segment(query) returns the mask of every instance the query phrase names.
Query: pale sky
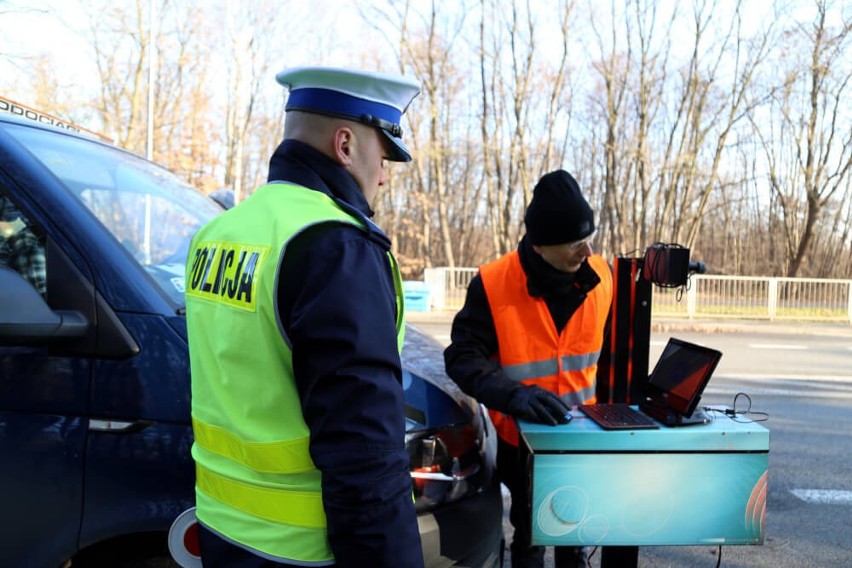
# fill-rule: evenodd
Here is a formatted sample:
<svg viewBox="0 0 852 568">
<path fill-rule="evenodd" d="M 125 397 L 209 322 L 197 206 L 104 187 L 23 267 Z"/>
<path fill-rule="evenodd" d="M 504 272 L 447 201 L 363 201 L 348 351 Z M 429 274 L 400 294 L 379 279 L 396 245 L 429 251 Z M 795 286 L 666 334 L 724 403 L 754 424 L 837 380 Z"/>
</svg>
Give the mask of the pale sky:
<svg viewBox="0 0 852 568">
<path fill-rule="evenodd" d="M 91 47 L 84 38 L 72 30 L 86 30 L 88 26 L 86 13 L 79 6 L 87 0 L 0 0 L 0 95 L 27 104 L 32 95 L 26 92 L 27 84 L 26 56 L 46 55 L 57 71 L 58 84 L 64 89 L 92 91 L 98 88 Z M 282 10 L 289 10 L 288 17 L 292 14 L 293 27 L 281 31 L 282 36 L 298 43 L 310 44 L 313 48 L 299 55 L 289 48 L 285 53 L 288 65 L 321 64 L 346 66 L 358 64 L 356 57 L 368 43 L 372 49 L 386 50 L 390 59 L 396 57 L 385 39 L 365 29 L 353 5 L 368 6 L 378 3 L 386 7 L 388 0 L 302 0 L 278 3 Z M 781 4 L 773 0 L 745 0 L 746 24 L 757 25 L 771 14 L 771 6 Z M 558 6 L 557 0 L 532 0 L 531 4 L 541 25 L 555 25 L 555 19 L 546 17 Z M 813 0 L 792 0 L 785 14 L 795 17 L 802 10 L 813 11 Z M 596 10 L 608 10 L 610 3 L 593 0 L 578 0 L 579 6 Z M 679 0 L 657 0 L 658 14 L 668 14 L 673 1 L 684 7 L 689 5 Z M 231 2 L 235 10 L 253 0 L 218 0 L 217 5 Z M 413 0 L 419 10 L 428 12 L 431 0 Z M 315 17 L 305 18 L 294 12 L 293 6 L 312 11 Z M 458 0 L 441 0 L 437 6 L 458 6 Z M 721 7 L 735 7 L 735 0 L 718 0 Z M 210 0 L 195 0 L 197 6 L 213 4 Z M 4 56 L 19 55 L 12 65 Z M 560 42 L 547 42 L 546 38 L 539 44 L 555 46 Z M 841 6 L 849 0 L 839 0 L 835 6 Z M 278 89 L 271 78 L 270 90 Z M 157 7 L 163 0 L 152 0 Z M 590 30 L 578 30 L 580 36 Z"/>
<path fill-rule="evenodd" d="M 83 38 L 72 31 L 74 27 L 85 29 L 86 25 L 85 14 L 69 8 L 77 2 L 37 0 L 29 2 L 23 0 L 0 0 L 0 54 L 22 57 L 32 57 L 43 54 L 56 64 L 57 69 L 69 70 L 69 77 L 74 75 L 73 69 L 81 69 L 81 62 L 88 62 L 92 58 L 86 55 L 90 49 Z M 6 73 L 19 75 L 26 73 L 26 61 L 16 60 L 14 65 L 0 57 L 0 85 L 6 85 Z"/>
<path fill-rule="evenodd" d="M 0 95 L 27 104 L 28 93 L 22 92 L 8 92 L 10 88 L 21 87 L 26 84 L 27 62 L 40 55 L 45 55 L 57 70 L 60 85 L 80 89 L 96 89 L 97 74 L 93 66 L 92 46 L 76 30 L 86 31 L 89 26 L 86 13 L 78 7 L 86 0 L 0 0 Z M 348 65 L 353 54 L 351 46 L 357 31 L 351 24 L 357 16 L 346 3 L 333 0 L 311 0 L 302 4 L 310 6 L 324 16 L 300 21 L 292 30 L 281 30 L 288 35 L 312 33 L 311 28 L 322 24 L 322 33 L 314 33 L 312 38 L 323 45 L 325 64 Z M 249 0 L 222 0 L 219 5 L 232 1 L 237 8 Z M 311 53 L 306 53 L 304 57 L 306 65 L 310 60 Z M 288 52 L 288 59 L 294 62 L 294 53 Z M 153 0 L 157 7 L 164 0 Z M 201 0 L 200 5 L 213 3 Z M 11 62 L 5 56 L 15 56 Z M 146 11 L 142 18 L 149 18 Z"/>
</svg>

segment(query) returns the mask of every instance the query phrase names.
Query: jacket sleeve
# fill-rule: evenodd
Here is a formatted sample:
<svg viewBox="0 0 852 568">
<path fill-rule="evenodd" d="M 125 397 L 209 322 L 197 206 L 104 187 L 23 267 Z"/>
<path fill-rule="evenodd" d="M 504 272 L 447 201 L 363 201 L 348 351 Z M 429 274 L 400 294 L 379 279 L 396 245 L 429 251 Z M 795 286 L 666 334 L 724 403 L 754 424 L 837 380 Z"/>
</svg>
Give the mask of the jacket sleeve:
<svg viewBox="0 0 852 568">
<path fill-rule="evenodd" d="M 480 276 L 476 275 L 469 284 L 464 305 L 454 318 L 451 330 L 451 342 L 444 352 L 445 365 L 448 376 L 455 381 L 464 392 L 491 409 L 507 413 L 508 402 L 512 394 L 520 385 L 505 376 L 497 359 L 498 343 L 496 331 L 486 293 Z"/>
<path fill-rule="evenodd" d="M 389 566 L 422 566 L 421 542 L 412 499 L 412 484 L 405 441 L 404 396 L 395 322 L 396 308 L 394 286 L 386 251 L 354 227 L 336 227 L 330 231 L 321 227 L 295 238 L 282 261 L 278 294 L 282 328 L 291 342 L 294 371 L 306 422 L 311 432 L 310 454 L 321 475 L 329 542 L 338 567 Z"/>
</svg>

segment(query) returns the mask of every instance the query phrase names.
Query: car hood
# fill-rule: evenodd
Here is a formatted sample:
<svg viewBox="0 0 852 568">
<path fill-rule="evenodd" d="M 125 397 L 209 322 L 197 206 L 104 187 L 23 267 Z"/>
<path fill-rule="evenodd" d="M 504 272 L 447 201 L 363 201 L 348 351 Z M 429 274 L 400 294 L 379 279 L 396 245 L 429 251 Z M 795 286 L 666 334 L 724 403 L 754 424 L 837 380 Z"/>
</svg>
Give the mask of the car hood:
<svg viewBox="0 0 852 568">
<path fill-rule="evenodd" d="M 420 377 L 439 389 L 463 406 L 468 406 L 474 401 L 462 392 L 456 383 L 446 375 L 444 363 L 443 348 L 435 339 L 413 325 L 407 324 L 404 345 L 401 355 L 403 369 Z"/>
</svg>

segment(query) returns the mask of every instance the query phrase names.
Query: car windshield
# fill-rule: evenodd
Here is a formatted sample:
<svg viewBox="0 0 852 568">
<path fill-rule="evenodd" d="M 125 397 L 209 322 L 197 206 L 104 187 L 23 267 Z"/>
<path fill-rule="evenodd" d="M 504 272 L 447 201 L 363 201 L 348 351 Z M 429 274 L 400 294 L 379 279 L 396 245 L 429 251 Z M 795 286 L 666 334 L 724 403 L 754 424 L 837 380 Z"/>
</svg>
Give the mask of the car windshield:
<svg viewBox="0 0 852 568">
<path fill-rule="evenodd" d="M 58 136 L 53 132 L 9 124 L 7 131 L 25 146 L 82 201 L 112 235 L 134 256 L 171 300 L 182 307 L 184 300 L 184 272 L 190 239 L 200 226 L 224 210 L 202 193 L 179 179 L 165 168 L 119 149 L 71 136 Z"/>
</svg>

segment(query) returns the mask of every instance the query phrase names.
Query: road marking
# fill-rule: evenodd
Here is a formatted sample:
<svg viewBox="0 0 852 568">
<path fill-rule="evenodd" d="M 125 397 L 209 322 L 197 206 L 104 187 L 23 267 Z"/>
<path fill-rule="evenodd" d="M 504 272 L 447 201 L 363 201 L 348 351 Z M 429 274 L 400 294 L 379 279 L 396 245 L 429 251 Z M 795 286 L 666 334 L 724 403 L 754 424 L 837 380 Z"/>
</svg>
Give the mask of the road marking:
<svg viewBox="0 0 852 568">
<path fill-rule="evenodd" d="M 791 350 L 806 350 L 809 348 L 807 346 L 799 345 L 770 344 L 748 344 L 749 348 L 760 349 L 768 349 Z"/>
<path fill-rule="evenodd" d="M 848 400 L 852 399 L 852 377 L 832 376 L 812 377 L 804 376 L 785 376 L 751 375 L 716 375 L 705 392 L 717 395 L 736 394 L 743 390 L 741 383 L 748 383 L 748 394 L 752 396 L 763 395 L 815 399 L 825 399 Z M 810 386 L 804 388 L 804 383 Z"/>
<path fill-rule="evenodd" d="M 747 394 L 753 398 L 761 395 L 766 396 L 775 396 L 802 399 L 846 400 L 852 400 L 852 393 L 833 393 L 829 392 L 821 393 L 804 393 L 799 389 L 783 389 L 761 388 L 757 387 L 749 390 Z M 734 388 L 715 387 L 711 386 L 705 392 L 716 395 L 735 395 L 743 391 L 742 389 Z"/>
<path fill-rule="evenodd" d="M 850 505 L 852 505 L 852 491 L 838 490 L 810 489 L 794 489 L 790 492 L 801 500 L 813 504 Z"/>
<path fill-rule="evenodd" d="M 846 375 L 815 375 L 774 373 L 770 374 L 766 373 L 740 373 L 734 374 L 720 373 L 716 373 L 712 376 L 715 379 L 733 381 L 759 381 L 763 382 L 772 381 L 790 381 L 848 383 L 852 383 L 852 376 Z"/>
</svg>

